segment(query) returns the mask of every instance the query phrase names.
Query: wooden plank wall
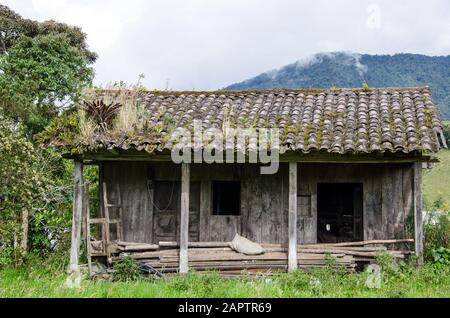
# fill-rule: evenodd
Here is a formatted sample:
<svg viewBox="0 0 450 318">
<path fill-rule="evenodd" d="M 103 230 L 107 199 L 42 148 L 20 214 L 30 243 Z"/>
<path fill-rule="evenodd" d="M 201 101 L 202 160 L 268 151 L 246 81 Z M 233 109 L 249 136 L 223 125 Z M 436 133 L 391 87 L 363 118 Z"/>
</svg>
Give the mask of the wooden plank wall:
<svg viewBox="0 0 450 318">
<path fill-rule="evenodd" d="M 189 239 L 193 241 L 230 241 L 236 232 L 254 241 L 272 243 L 287 243 L 288 235 L 288 163 L 281 163 L 278 173 L 274 175 L 261 175 L 257 165 L 243 164 L 191 164 L 191 192 L 190 202 Z M 363 209 L 364 239 L 383 239 L 412 237 L 413 233 L 408 233 L 414 225 L 413 188 L 413 175 L 412 164 L 335 164 L 302 163 L 298 165 L 298 210 L 297 235 L 299 243 L 315 243 L 317 239 L 317 182 L 353 182 L 363 183 Z M 119 182 L 124 206 L 124 235 L 126 240 L 141 242 L 151 242 L 155 241 L 153 221 L 154 217 L 153 196 L 155 189 L 148 189 L 148 180 L 152 180 L 153 186 L 157 186 L 158 181 L 180 181 L 180 166 L 166 162 L 103 162 L 101 172 L 101 181 L 105 180 L 108 185 Z M 212 180 L 241 181 L 241 216 L 224 216 L 212 215 Z M 114 189 L 112 188 L 110 201 L 114 202 Z"/>
</svg>

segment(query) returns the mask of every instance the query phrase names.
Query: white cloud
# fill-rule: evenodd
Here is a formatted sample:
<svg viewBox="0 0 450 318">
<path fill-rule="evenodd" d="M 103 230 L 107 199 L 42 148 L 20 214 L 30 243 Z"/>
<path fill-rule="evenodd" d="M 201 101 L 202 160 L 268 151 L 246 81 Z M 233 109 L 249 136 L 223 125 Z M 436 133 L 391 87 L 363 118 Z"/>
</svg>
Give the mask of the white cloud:
<svg viewBox="0 0 450 318">
<path fill-rule="evenodd" d="M 446 0 L 428 0 L 425 6 L 421 0 L 398 1 L 384 0 L 344 0 L 336 1 L 318 0 L 314 1 L 286 0 L 113 0 L 0 0 L 24 16 L 35 19 L 54 19 L 81 26 L 88 35 L 88 43 L 100 55 L 96 65 L 97 83 L 105 83 L 112 80 L 136 81 L 139 72 L 147 75 L 145 84 L 152 88 L 164 88 L 168 78 L 172 89 L 216 89 L 323 51 L 349 51 L 357 53 L 386 54 L 406 52 L 434 55 L 450 55 L 450 2 Z"/>
<path fill-rule="evenodd" d="M 126 24 L 139 20 L 141 9 L 144 5 L 145 1 L 132 1 L 126 5 L 126 10 L 124 10 L 124 2 L 116 0 L 110 1 L 80 1 L 58 0 L 31 0 L 32 6 L 39 15 L 45 19 L 53 19 L 82 27 L 83 31 L 88 34 L 88 42 L 94 50 L 101 52 L 111 48 L 119 42 Z"/>
</svg>

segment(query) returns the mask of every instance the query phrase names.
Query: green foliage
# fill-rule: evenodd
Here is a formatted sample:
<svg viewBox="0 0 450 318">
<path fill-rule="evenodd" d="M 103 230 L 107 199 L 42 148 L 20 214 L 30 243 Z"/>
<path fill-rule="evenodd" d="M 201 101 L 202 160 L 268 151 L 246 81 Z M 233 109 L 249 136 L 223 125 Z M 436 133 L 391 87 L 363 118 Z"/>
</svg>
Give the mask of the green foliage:
<svg viewBox="0 0 450 318">
<path fill-rule="evenodd" d="M 19 38 L 13 47 L 0 60 L 0 106 L 7 115 L 24 121 L 32 132 L 38 132 L 54 117 L 58 115 L 58 111 L 77 100 L 82 88 L 90 85 L 93 75 L 93 69 L 87 65 L 85 57 L 78 49 L 71 46 L 65 35 L 54 35 L 50 34 L 32 38 L 23 36 Z"/>
<path fill-rule="evenodd" d="M 447 147 L 450 147 L 450 121 L 444 121 L 443 124 L 443 131 L 444 137 L 446 141 Z"/>
<path fill-rule="evenodd" d="M 106 103 L 102 100 L 96 100 L 94 101 L 83 101 L 82 108 L 86 113 L 94 122 L 97 125 L 101 127 L 106 132 L 113 122 L 116 117 L 119 110 L 122 106 L 122 104 L 114 102 Z"/>
<path fill-rule="evenodd" d="M 9 245 L 3 244 L 0 248 L 0 270 L 3 268 L 12 266 L 14 263 L 14 251 L 13 247 Z"/>
<path fill-rule="evenodd" d="M 64 23 L 57 22 L 52 20 L 48 21 L 40 22 L 22 18 L 21 16 L 5 6 L 0 4 L 0 55 L 5 53 L 12 47 L 14 46 L 18 38 L 25 36 L 33 38 L 42 35 L 64 35 L 71 46 L 77 48 L 83 55 L 89 63 L 93 63 L 97 58 L 97 54 L 89 50 L 86 41 L 86 34 L 78 27 L 71 26 Z"/>
<path fill-rule="evenodd" d="M 47 146 L 52 146 L 69 145 L 71 144 L 76 145 L 79 140 L 80 134 L 80 117 L 78 112 L 74 111 L 66 111 L 59 116 L 52 119 L 49 124 L 45 127 L 43 131 L 35 135 L 35 140 L 40 144 Z"/>
<path fill-rule="evenodd" d="M 61 110 L 71 106 L 78 98 L 82 88 L 90 85 L 93 77 L 93 71 L 90 66 L 96 59 L 96 54 L 88 50 L 86 42 L 86 36 L 79 28 L 52 21 L 39 22 L 23 18 L 5 6 L 0 5 L 0 113 L 23 123 L 29 136 L 42 130 L 52 118 L 58 116 Z"/>
<path fill-rule="evenodd" d="M 434 249 L 431 252 L 433 259 L 434 263 L 444 266 L 448 268 L 450 265 L 450 249 L 441 246 L 441 247 Z"/>
<path fill-rule="evenodd" d="M 22 237 L 22 211 L 28 211 L 28 258 L 34 257 L 66 260 L 70 235 L 72 201 L 73 193 L 73 164 L 68 161 L 63 161 L 59 152 L 41 149 L 35 145 L 32 135 L 38 132 L 36 139 L 39 143 L 49 146 L 59 146 L 49 137 L 56 134 L 61 138 L 55 142 L 71 141 L 75 146 L 80 138 L 79 116 L 73 105 L 79 97 L 83 88 L 90 85 L 93 75 L 92 69 L 89 65 L 95 61 L 97 55 L 87 49 L 86 36 L 79 28 L 52 21 L 40 22 L 24 19 L 5 6 L 0 5 L 0 177 L 0 267 L 10 264 L 16 265 L 27 261 L 25 254 L 20 248 Z M 95 184 L 98 180 L 98 173 L 94 167 L 86 167 L 85 178 Z M 98 205 L 97 188 L 91 187 L 93 207 Z"/>
<path fill-rule="evenodd" d="M 448 257 L 448 252 L 450 248 L 450 210 L 446 209 L 442 200 L 437 200 L 431 205 L 425 206 L 426 213 L 424 227 L 424 235 L 425 239 L 424 246 L 424 253 L 425 259 L 440 263 L 447 261 L 446 257 Z"/>
<path fill-rule="evenodd" d="M 133 281 L 141 279 L 141 274 L 138 263 L 131 257 L 127 256 L 122 259 L 114 264 L 114 268 L 113 281 Z"/>
<path fill-rule="evenodd" d="M 26 209 L 29 213 L 29 251 L 40 257 L 47 257 L 51 255 L 67 253 L 70 241 L 71 215 L 73 191 L 73 163 L 62 159 L 60 154 L 51 150 L 42 150 L 35 147 L 25 136 L 21 126 L 5 118 L 0 115 L 0 179 L 0 266 L 7 264 L 18 264 L 23 261 L 22 252 L 19 247 L 21 228 L 21 218 L 22 210 Z M 98 172 L 96 167 L 86 167 L 84 175 L 86 181 L 96 186 L 98 182 Z M 92 204 L 92 210 L 98 207 L 98 188 L 94 186 L 91 188 Z"/>
<path fill-rule="evenodd" d="M 413 259 L 410 263 L 400 262 L 396 262 L 393 257 L 389 254 L 385 252 L 376 257 L 376 263 L 380 266 L 382 270 L 383 276 L 385 282 L 391 280 L 402 279 L 409 275 L 414 273 L 415 269 Z"/>
<path fill-rule="evenodd" d="M 370 89 L 368 84 L 365 80 L 362 85 L 362 90 L 365 92 L 369 92 L 370 90 Z"/>
<path fill-rule="evenodd" d="M 42 198 L 44 195 L 48 181 L 38 162 L 38 158 L 33 145 L 23 136 L 21 127 L 6 119 L 0 116 L 0 215 L 0 248 L 15 247 L 20 240 L 17 233 L 20 233 L 22 211 L 26 210 L 30 212 L 42 205 Z"/>
</svg>

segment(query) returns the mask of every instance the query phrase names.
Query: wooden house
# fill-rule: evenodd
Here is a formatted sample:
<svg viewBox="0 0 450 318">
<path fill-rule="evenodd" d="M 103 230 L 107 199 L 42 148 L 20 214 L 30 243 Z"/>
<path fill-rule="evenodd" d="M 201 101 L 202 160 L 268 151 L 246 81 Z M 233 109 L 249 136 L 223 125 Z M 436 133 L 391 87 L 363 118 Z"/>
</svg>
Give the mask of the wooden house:
<svg viewBox="0 0 450 318">
<path fill-rule="evenodd" d="M 101 235 L 94 239 L 91 230 L 86 231 L 90 256 L 105 256 L 114 261 L 118 252 L 139 251 L 150 259 L 162 255 L 173 261 L 175 271 L 186 272 L 196 259 L 220 268 L 221 261 L 213 256 L 224 252 L 236 233 L 264 246 L 279 256 L 267 266 L 290 270 L 301 266 L 299 249 L 332 246 L 352 246 L 351 242 L 380 240 L 387 242 L 409 242 L 414 239 L 413 249 L 420 259 L 423 248 L 422 213 L 422 168 L 436 160 L 432 155 L 445 146 L 438 112 L 428 87 L 414 88 L 231 91 L 205 92 L 138 92 L 134 98 L 138 104 L 145 122 L 135 126 L 132 133 L 105 129 L 87 142 L 82 142 L 66 157 L 75 160 L 75 191 L 71 259 L 72 269 L 77 267 L 82 226 L 88 228 L 97 223 Z M 274 174 L 260 174 L 261 163 L 173 163 L 170 154 L 173 145 L 167 137 L 175 127 L 192 128 L 194 120 L 200 121 L 203 129 L 225 127 L 277 128 L 280 132 L 279 154 L 279 170 Z M 99 165 L 100 210 L 88 212 L 82 173 L 84 164 Z M 128 92 L 100 91 L 90 98 L 99 108 L 102 100 L 115 101 L 115 96 L 123 94 L 117 108 L 123 107 Z M 209 245 L 207 253 L 200 257 L 193 252 Z M 246 256 L 234 259 L 250 264 L 254 259 Z M 164 247 L 176 247 L 174 254 L 169 253 Z M 101 248 L 93 245 L 97 239 Z"/>
</svg>

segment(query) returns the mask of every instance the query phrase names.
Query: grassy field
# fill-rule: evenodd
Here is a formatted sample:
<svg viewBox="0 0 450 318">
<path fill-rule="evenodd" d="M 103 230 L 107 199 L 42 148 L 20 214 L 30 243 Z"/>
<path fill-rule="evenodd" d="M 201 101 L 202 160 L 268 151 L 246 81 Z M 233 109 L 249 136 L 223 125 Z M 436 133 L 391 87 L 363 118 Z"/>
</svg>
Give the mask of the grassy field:
<svg viewBox="0 0 450 318">
<path fill-rule="evenodd" d="M 438 155 L 440 162 L 435 164 L 432 169 L 424 172 L 423 179 L 423 183 L 424 199 L 429 202 L 435 202 L 440 196 L 444 200 L 447 205 L 450 206 L 450 150 L 442 150 Z"/>
<path fill-rule="evenodd" d="M 429 264 L 418 272 L 412 267 L 407 266 L 403 268 L 393 267 L 387 270 L 383 271 L 380 288 L 370 288 L 366 287 L 367 273 L 349 274 L 339 270 L 324 269 L 306 273 L 302 271 L 254 280 L 244 279 L 219 279 L 215 273 L 199 275 L 194 273 L 186 277 L 174 277 L 161 280 L 143 280 L 128 282 L 115 282 L 82 280 L 80 288 L 66 288 L 64 282 L 67 276 L 62 271 L 55 273 L 51 269 L 43 267 L 19 270 L 7 269 L 0 272 L 0 297 L 126 297 L 162 297 L 166 298 L 175 297 L 198 297 L 202 298 L 217 297 L 374 297 L 450 297 L 450 277 L 448 269 L 437 269 Z"/>
</svg>

